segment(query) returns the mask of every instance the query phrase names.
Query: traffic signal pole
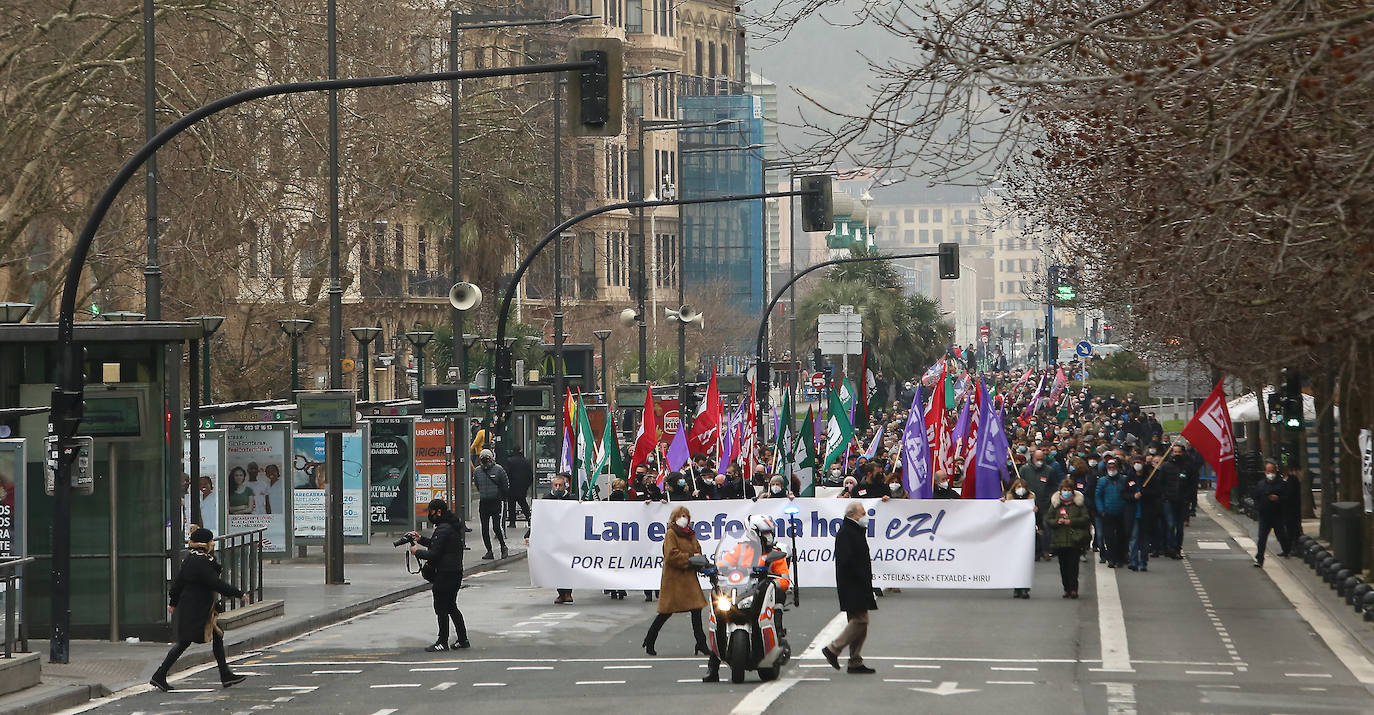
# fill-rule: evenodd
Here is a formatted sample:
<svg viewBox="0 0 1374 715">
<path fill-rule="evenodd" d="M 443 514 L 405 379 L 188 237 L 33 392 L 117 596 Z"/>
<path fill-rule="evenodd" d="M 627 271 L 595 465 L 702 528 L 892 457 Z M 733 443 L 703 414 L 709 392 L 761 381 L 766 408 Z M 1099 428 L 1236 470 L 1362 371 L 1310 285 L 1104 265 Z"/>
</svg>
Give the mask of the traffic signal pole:
<svg viewBox="0 0 1374 715">
<path fill-rule="evenodd" d="M 49 431 L 56 439 L 55 485 L 70 485 L 72 468 L 77 455 L 76 433 L 81 422 L 84 388 L 80 347 L 74 341 L 75 301 L 83 289 L 82 275 L 95 236 L 120 192 L 159 149 L 197 123 L 227 109 L 259 99 L 290 94 L 441 82 L 456 80 L 596 70 L 604 64 L 593 59 L 566 62 L 443 72 L 322 80 L 271 85 L 243 90 L 198 107 L 160 131 L 121 166 L 97 201 L 74 244 L 66 274 L 59 308 L 57 341 L 58 361 L 56 386 L 52 390 Z M 50 662 L 69 663 L 70 615 L 70 546 L 71 498 L 69 488 L 56 488 L 53 503 L 53 518 L 50 610 L 51 618 Z"/>
<path fill-rule="evenodd" d="M 1052 367 L 1056 356 L 1053 348 L 1054 340 L 1053 334 L 1054 320 L 1054 302 L 1058 285 L 1058 266 L 1053 264 L 1048 267 L 1048 295 L 1046 304 L 1045 353 L 1047 367 Z"/>
</svg>

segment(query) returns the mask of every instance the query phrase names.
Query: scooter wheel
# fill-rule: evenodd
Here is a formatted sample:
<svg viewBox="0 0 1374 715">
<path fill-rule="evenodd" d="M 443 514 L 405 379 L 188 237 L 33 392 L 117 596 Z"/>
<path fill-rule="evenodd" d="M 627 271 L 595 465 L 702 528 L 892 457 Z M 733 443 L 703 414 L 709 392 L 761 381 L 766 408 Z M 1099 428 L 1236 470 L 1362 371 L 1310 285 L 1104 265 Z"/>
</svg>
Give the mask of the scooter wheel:
<svg viewBox="0 0 1374 715">
<path fill-rule="evenodd" d="M 767 668 L 758 668 L 758 673 L 761 681 L 766 682 L 774 680 L 779 676 L 779 667 L 769 667 Z"/>
<path fill-rule="evenodd" d="M 737 631 L 729 638 L 728 660 L 731 670 L 731 682 L 735 684 L 743 683 L 747 673 L 747 662 L 749 658 L 749 644 L 747 635 L 742 631 Z"/>
</svg>

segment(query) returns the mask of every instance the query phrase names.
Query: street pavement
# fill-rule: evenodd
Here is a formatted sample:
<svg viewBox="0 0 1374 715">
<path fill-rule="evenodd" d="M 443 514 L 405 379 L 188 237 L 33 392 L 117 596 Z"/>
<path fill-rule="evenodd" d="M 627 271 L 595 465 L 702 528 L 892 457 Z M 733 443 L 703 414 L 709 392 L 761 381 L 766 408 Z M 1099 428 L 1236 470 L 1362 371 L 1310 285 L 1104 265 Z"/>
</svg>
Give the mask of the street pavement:
<svg viewBox="0 0 1374 715">
<path fill-rule="evenodd" d="M 458 600 L 467 620 L 472 650 L 426 654 L 436 626 L 427 593 L 240 657 L 234 667 L 254 676 L 234 689 L 220 689 L 213 665 L 173 676 L 177 692 L 163 693 L 139 686 L 71 712 L 122 713 L 450 713 L 456 710 L 579 713 L 983 712 L 1188 713 L 1210 712 L 1374 712 L 1370 677 L 1357 678 L 1274 583 L 1270 569 L 1254 569 L 1239 526 L 1235 539 L 1203 509 L 1187 533 L 1185 560 L 1153 559 L 1146 574 L 1085 562 L 1080 600 L 1061 599 L 1056 563 L 1038 563 L 1031 600 L 1013 600 L 1006 591 L 905 591 L 880 598 L 864 653 L 876 675 L 852 675 L 829 668 L 818 649 L 842 625 L 832 589 L 803 589 L 801 605 L 785 617 L 796 657 L 775 683 L 729 683 L 703 684 L 704 658 L 693 656 L 690 623 L 685 614 L 671 619 L 658 640 L 658 657 L 648 657 L 639 646 L 654 610 L 637 591 L 621 602 L 597 592 L 578 591 L 574 605 L 554 606 L 551 590 L 531 588 L 524 560 L 469 578 Z M 1356 673 L 1368 673 L 1368 653 L 1344 654 Z"/>
</svg>

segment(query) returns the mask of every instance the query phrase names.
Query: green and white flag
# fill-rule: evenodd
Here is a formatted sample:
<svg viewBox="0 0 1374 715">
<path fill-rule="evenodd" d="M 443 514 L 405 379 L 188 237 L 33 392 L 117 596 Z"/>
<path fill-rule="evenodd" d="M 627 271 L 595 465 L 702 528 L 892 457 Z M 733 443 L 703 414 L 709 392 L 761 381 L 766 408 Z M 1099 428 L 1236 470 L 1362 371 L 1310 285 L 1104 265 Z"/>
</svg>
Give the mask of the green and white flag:
<svg viewBox="0 0 1374 715">
<path fill-rule="evenodd" d="M 827 471 L 832 464 L 842 459 L 846 449 L 854 437 L 854 433 L 847 409 L 842 403 L 839 395 L 832 391 L 830 395 L 826 432 L 827 440 L 825 460 L 821 471 Z"/>
<path fill-rule="evenodd" d="M 778 417 L 778 431 L 774 442 L 775 452 L 774 464 L 770 465 L 772 472 L 785 475 L 790 467 L 791 457 L 792 438 L 795 432 L 794 421 L 790 399 L 791 387 L 784 387 L 782 403 Z"/>
<path fill-rule="evenodd" d="M 584 402 L 579 394 L 577 398 L 577 427 L 574 457 L 576 464 L 575 476 L 578 480 L 580 499 L 591 500 L 596 498 L 596 475 L 603 467 L 597 457 L 597 447 Z"/>
<path fill-rule="evenodd" d="M 814 416 L 808 407 L 808 414 L 790 449 L 790 467 L 791 475 L 796 477 L 799 482 L 797 496 L 814 497 L 815 483 L 814 475 L 817 458 L 814 437 Z"/>
</svg>

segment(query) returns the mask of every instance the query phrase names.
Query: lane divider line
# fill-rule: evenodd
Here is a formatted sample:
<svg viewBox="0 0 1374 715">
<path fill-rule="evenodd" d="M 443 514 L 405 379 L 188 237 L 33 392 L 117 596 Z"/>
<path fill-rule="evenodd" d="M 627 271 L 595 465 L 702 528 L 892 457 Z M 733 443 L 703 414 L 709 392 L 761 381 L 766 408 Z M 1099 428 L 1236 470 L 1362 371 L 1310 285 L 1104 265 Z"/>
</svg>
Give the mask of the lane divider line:
<svg viewBox="0 0 1374 715">
<path fill-rule="evenodd" d="M 1123 608 L 1115 571 L 1099 560 L 1095 565 L 1094 574 L 1096 583 L 1099 637 L 1102 654 L 1102 664 L 1100 670 L 1107 672 L 1135 672 L 1131 664 Z"/>
<path fill-rule="evenodd" d="M 786 692 L 797 683 L 803 680 L 813 681 L 820 680 L 828 681 L 829 679 L 803 678 L 793 675 L 757 685 L 732 709 L 730 715 L 761 715 Z M 848 622 L 845 614 L 841 612 L 831 619 L 816 635 L 806 649 L 799 655 L 797 659 L 811 659 L 823 657 L 820 651 L 838 636 Z"/>
</svg>

